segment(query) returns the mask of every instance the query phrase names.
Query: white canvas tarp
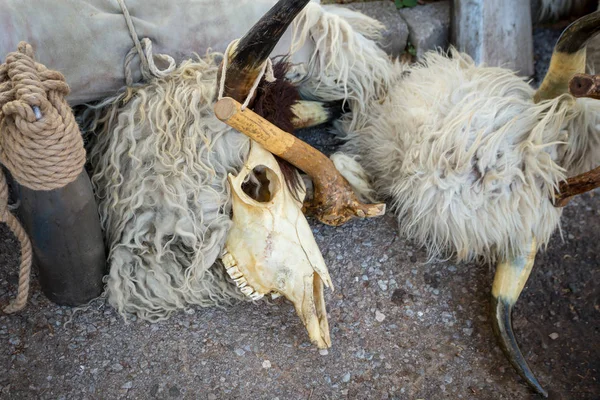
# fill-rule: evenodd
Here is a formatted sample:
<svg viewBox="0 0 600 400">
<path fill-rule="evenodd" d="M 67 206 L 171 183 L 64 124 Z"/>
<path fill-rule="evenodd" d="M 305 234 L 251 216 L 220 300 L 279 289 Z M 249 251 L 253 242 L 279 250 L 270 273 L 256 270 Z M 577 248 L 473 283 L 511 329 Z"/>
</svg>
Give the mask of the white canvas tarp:
<svg viewBox="0 0 600 400">
<path fill-rule="evenodd" d="M 8 52 L 16 51 L 19 41 L 26 41 L 33 46 L 37 61 L 64 74 L 71 90 L 68 100 L 72 106 L 111 95 L 125 84 L 124 59 L 134 45 L 118 0 L 2 0 L 0 4 L 0 58 L 3 62 Z M 232 40 L 243 36 L 249 28 L 275 4 L 277 0 L 124 0 L 139 38 L 149 38 L 152 42 L 154 54 L 164 53 L 173 57 L 177 62 L 192 57 L 196 54 L 204 55 L 208 48 L 223 52 Z M 291 30 L 289 29 L 272 54 L 287 54 L 291 40 Z M 137 55 L 132 66 L 135 80 L 141 79 Z"/>
</svg>

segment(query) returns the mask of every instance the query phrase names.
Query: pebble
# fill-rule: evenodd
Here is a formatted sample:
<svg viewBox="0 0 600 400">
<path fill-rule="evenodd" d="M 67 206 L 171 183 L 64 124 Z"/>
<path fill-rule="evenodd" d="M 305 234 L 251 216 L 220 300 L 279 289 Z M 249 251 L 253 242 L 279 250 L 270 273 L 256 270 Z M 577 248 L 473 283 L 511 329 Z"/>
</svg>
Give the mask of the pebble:
<svg viewBox="0 0 600 400">
<path fill-rule="evenodd" d="M 328 355 L 329 353 L 327 349 L 320 349 L 319 352 L 320 355 L 323 356 Z"/>
<path fill-rule="evenodd" d="M 347 373 L 343 376 L 342 381 L 342 382 L 347 383 L 349 382 L 351 377 L 350 373 Z"/>
<path fill-rule="evenodd" d="M 375 319 L 379 322 L 383 322 L 385 320 L 386 316 L 384 314 L 377 310 L 375 313 Z"/>
<path fill-rule="evenodd" d="M 217 396 L 216 395 L 211 393 L 211 394 L 208 395 L 208 400 L 217 400 Z"/>
<path fill-rule="evenodd" d="M 550 339 L 554 340 L 558 339 L 559 335 L 558 333 L 554 332 L 549 335 Z"/>
<path fill-rule="evenodd" d="M 381 280 L 379 280 L 378 283 L 379 286 L 382 291 L 387 291 L 388 288 L 387 283 L 388 282 Z"/>
<path fill-rule="evenodd" d="M 244 356 L 245 352 L 243 349 L 239 348 L 235 350 L 235 353 L 239 356 Z"/>
<path fill-rule="evenodd" d="M 122 385 L 121 389 L 131 389 L 133 385 L 131 381 L 130 381 L 126 382 L 126 383 Z"/>
<path fill-rule="evenodd" d="M 170 397 L 178 397 L 182 394 L 177 386 L 173 386 L 169 389 L 169 393 Z"/>
<path fill-rule="evenodd" d="M 262 363 L 262 367 L 266 369 L 267 369 L 271 368 L 271 364 L 270 360 L 264 360 Z"/>
<path fill-rule="evenodd" d="M 111 365 L 111 369 L 115 372 L 118 372 L 123 370 L 123 366 L 119 363 L 118 363 Z"/>
<path fill-rule="evenodd" d="M 21 340 L 17 337 L 12 337 L 9 339 L 9 343 L 16 346 L 20 344 L 21 342 Z"/>
</svg>

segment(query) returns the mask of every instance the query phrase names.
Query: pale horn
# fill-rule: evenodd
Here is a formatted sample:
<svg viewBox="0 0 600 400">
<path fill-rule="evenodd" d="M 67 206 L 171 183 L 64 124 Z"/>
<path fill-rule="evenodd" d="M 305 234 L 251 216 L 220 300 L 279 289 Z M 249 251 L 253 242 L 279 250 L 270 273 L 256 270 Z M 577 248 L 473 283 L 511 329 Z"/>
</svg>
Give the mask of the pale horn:
<svg viewBox="0 0 600 400">
<path fill-rule="evenodd" d="M 547 397 L 547 393 L 542 387 L 532 372 L 521 352 L 512 329 L 512 311 L 525 285 L 533 267 L 537 248 L 537 241 L 533 238 L 523 250 L 524 254 L 498 263 L 492 289 L 492 323 L 493 329 L 499 341 L 500 346 L 506 357 L 518 373 L 527 383 L 533 389 L 542 396 Z"/>
<path fill-rule="evenodd" d="M 541 101 L 551 99 L 568 92 L 570 80 L 577 74 L 585 72 L 586 58 L 586 46 L 590 39 L 600 32 L 600 11 L 596 11 L 576 20 L 564 30 L 555 46 L 548 71 L 538 91 L 535 93 L 534 100 L 537 103 Z"/>
</svg>

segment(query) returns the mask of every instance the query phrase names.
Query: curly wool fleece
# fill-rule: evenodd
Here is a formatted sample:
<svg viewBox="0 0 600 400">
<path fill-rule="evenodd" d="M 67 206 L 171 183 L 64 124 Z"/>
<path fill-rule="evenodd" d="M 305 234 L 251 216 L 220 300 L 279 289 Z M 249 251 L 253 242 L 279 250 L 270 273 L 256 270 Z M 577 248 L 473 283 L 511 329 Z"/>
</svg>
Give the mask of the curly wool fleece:
<svg viewBox="0 0 600 400">
<path fill-rule="evenodd" d="M 167 318 L 171 312 L 191 304 L 210 307 L 244 297 L 235 287 L 228 283 L 223 268 L 215 266 L 231 224 L 229 216 L 231 203 L 226 174 L 238 172 L 249 150 L 249 139 L 221 122 L 213 115 L 212 106 L 216 93 L 217 64 L 213 53 L 202 60 L 185 62 L 167 78 L 156 80 L 142 87 L 129 89 L 125 94 L 111 101 L 97 125 L 101 127 L 97 133 L 90 157 L 93 165 L 93 181 L 99 200 L 99 211 L 110 251 L 109 258 L 110 272 L 106 280 L 108 300 L 121 314 L 133 313 L 144 319 L 157 320 Z"/>
</svg>

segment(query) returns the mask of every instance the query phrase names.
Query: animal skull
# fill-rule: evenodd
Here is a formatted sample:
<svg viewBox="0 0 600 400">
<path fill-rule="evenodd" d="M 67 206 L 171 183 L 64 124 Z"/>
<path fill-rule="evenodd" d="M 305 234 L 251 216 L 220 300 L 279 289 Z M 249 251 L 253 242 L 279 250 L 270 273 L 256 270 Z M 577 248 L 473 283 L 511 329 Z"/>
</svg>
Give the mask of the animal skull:
<svg viewBox="0 0 600 400">
<path fill-rule="evenodd" d="M 308 223 L 301 210 L 306 191 L 304 184 L 298 175 L 298 187 L 294 197 L 274 156 L 257 143 L 253 141 L 246 165 L 237 176 L 229 175 L 233 201 L 233 226 L 229 232 L 222 258 L 223 263 L 229 275 L 245 295 L 256 301 L 267 294 L 283 295 L 294 304 L 297 313 L 306 327 L 311 341 L 321 348 L 331 347 L 329 329 L 323 293 L 323 283 L 333 290 L 333 285 L 323 258 L 315 241 Z"/>
</svg>

